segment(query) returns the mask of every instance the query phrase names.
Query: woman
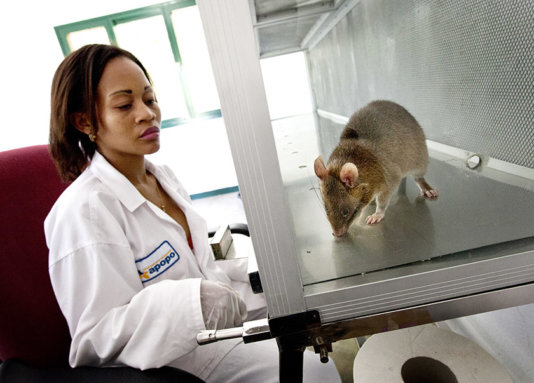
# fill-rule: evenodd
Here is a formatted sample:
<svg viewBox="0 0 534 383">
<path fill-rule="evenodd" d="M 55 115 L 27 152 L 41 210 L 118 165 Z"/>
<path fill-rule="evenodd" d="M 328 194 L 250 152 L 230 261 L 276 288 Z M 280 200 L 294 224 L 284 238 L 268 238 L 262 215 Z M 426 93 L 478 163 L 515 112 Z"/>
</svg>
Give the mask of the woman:
<svg viewBox="0 0 534 383">
<path fill-rule="evenodd" d="M 196 334 L 207 328 L 222 328 L 239 326 L 245 318 L 255 319 L 267 316 L 264 296 L 253 294 L 247 281 L 246 267 L 225 272 L 215 262 L 207 240 L 206 223 L 192 208 L 188 194 L 170 170 L 150 163 L 144 156 L 158 151 L 161 114 L 147 70 L 131 53 L 111 45 L 88 45 L 69 55 L 57 69 L 52 86 L 50 149 L 60 175 L 72 183 L 60 197 L 45 220 L 45 232 L 50 253 L 49 270 L 55 293 L 72 335 L 70 365 L 127 365 L 142 369 L 168 365 L 186 370 L 209 382 L 250 381 L 277 381 L 277 345 L 271 341 L 245 345 L 239 340 L 222 341 L 203 346 L 196 345 Z"/>
</svg>

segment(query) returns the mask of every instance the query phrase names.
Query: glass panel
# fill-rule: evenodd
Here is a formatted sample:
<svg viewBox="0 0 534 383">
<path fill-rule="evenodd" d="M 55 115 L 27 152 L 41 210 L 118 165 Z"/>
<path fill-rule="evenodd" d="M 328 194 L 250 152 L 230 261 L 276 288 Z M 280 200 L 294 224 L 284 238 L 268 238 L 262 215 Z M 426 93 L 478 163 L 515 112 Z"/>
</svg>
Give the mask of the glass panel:
<svg viewBox="0 0 534 383">
<path fill-rule="evenodd" d="M 109 39 L 105 27 L 101 26 L 73 32 L 67 33 L 67 40 L 69 44 L 71 51 L 74 51 L 87 44 L 109 44 Z"/>
<path fill-rule="evenodd" d="M 189 92 L 195 112 L 201 113 L 220 109 L 220 105 L 217 92 L 203 30 L 197 6 L 192 6 L 179 9 L 172 12 L 172 19 L 183 65 L 184 78 L 186 78 Z"/>
<path fill-rule="evenodd" d="M 178 64 L 174 61 L 163 16 L 155 16 L 116 25 L 114 30 L 119 46 L 130 51 L 143 63 L 153 80 L 159 104 L 161 108 L 163 120 L 174 118 L 188 118 L 189 114 L 183 94 Z"/>
<path fill-rule="evenodd" d="M 234 111 L 225 118 L 240 185 L 270 313 L 273 318 L 317 308 L 322 322 L 359 317 L 534 282 L 534 161 L 532 121 L 534 95 L 530 90 L 534 72 L 525 70 L 532 61 L 531 10 L 527 1 L 515 3 L 512 12 L 509 4 L 435 1 L 392 2 L 385 0 L 345 3 L 314 25 L 296 50 L 305 49 L 311 86 L 315 114 L 268 121 L 264 90 L 256 60 L 259 52 L 272 55 L 262 48 L 261 35 L 258 46 L 251 44 L 250 24 L 240 21 L 251 11 L 230 0 L 197 0 L 214 53 L 215 74 L 234 86 L 236 92 L 224 93 L 224 103 Z M 373 100 L 392 99 L 413 114 L 427 135 L 430 160 L 426 180 L 442 192 L 437 200 L 423 200 L 411 175 L 405 183 L 381 181 L 416 158 L 415 175 L 425 172 L 426 145 L 422 134 L 416 146 L 409 129 L 400 137 L 394 137 L 408 121 L 419 134 L 412 117 L 394 107 L 374 104 L 376 110 L 344 142 L 348 159 L 337 152 L 340 166 L 349 160 L 359 165 L 358 178 L 343 186 L 334 179 L 332 190 L 345 191 L 365 181 L 368 192 L 381 192 L 376 185 L 394 192 L 383 221 L 373 226 L 364 222 L 377 206 L 360 206 L 361 217 L 356 216 L 345 237 L 333 238 L 320 194 L 313 161 L 320 154 L 327 160 L 337 145 L 350 116 Z M 490 293 L 468 298 L 478 310 L 491 310 Z M 262 22 L 261 26 L 300 22 L 298 12 Z M 480 153 L 482 166 L 467 158 L 472 153 Z M 329 173 L 319 171 L 322 177 L 339 178 L 336 168 Z M 393 151 L 411 148 L 411 155 L 395 156 Z M 433 311 L 416 310 L 429 320 Z M 346 166 L 347 175 L 354 171 L 354 165 Z M 280 88 L 291 88 L 293 84 L 283 83 Z M 232 2 L 236 12 L 227 9 Z M 243 33 L 247 38 L 232 38 Z"/>
<path fill-rule="evenodd" d="M 265 26 L 257 27 L 260 52 L 275 55 L 279 45 L 295 38 L 300 42 L 297 49 L 307 48 L 297 32 L 301 26 L 311 33 L 305 40 L 313 42 L 307 51 L 307 67 L 302 64 L 301 73 L 308 71 L 316 113 L 281 119 L 271 115 L 279 160 L 294 231 L 303 284 L 308 286 L 339 279 L 373 274 L 378 279 L 405 272 L 410 274 L 497 257 L 504 262 L 508 255 L 518 253 L 518 242 L 531 249 L 534 238 L 534 161 L 532 124 L 534 95 L 526 84 L 533 84 L 534 72 L 525 70 L 531 64 L 533 55 L 531 13 L 528 2 L 518 2 L 511 13 L 509 6 L 497 3 L 476 5 L 468 1 L 459 1 L 463 6 L 450 7 L 438 2 L 421 1 L 402 3 L 379 0 L 361 3 L 340 18 L 337 24 L 323 23 L 332 30 L 321 30 L 320 23 L 310 28 L 305 17 L 274 23 L 266 40 Z M 373 203 L 364 207 L 343 237 L 334 238 L 322 201 L 319 179 L 314 172 L 314 159 L 320 155 L 327 161 L 339 143 L 341 134 L 352 114 L 372 101 L 393 100 L 407 109 L 420 124 L 426 136 L 430 159 L 425 179 L 439 190 L 439 199 L 423 199 L 412 175 L 418 172 L 415 168 L 399 186 L 396 182 L 382 185 L 393 192 L 383 220 L 375 225 L 365 221 L 378 207 Z M 389 141 L 381 150 L 370 144 L 374 136 L 361 140 L 365 132 L 359 130 L 360 140 L 351 141 L 354 162 L 358 163 L 359 175 L 355 183 L 379 184 L 373 176 L 385 176 L 425 150 L 424 146 L 396 159 L 391 151 L 405 148 L 409 139 Z M 267 92 L 277 85 L 282 91 L 295 85 L 286 78 L 275 85 L 276 76 L 264 76 Z M 366 147 L 385 171 L 369 168 L 361 154 Z M 386 127 L 390 138 L 400 118 L 396 110 Z M 340 195 L 332 204 L 338 209 L 351 198 Z M 481 157 L 479 163 L 468 157 L 476 153 Z M 373 136 L 381 128 L 375 124 L 371 126 Z M 375 116 L 387 114 L 382 107 Z M 337 155 L 342 164 L 349 161 Z M 495 277 L 489 283 L 501 283 Z"/>
</svg>

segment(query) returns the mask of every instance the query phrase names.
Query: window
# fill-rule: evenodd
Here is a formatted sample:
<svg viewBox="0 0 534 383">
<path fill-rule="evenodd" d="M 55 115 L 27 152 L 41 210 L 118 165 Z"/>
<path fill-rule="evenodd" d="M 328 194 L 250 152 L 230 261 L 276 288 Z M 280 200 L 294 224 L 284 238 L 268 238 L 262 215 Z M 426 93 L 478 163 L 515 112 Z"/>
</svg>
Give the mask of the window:
<svg viewBox="0 0 534 383">
<path fill-rule="evenodd" d="M 162 112 L 162 128 L 181 124 L 196 118 L 221 117 L 220 106 L 199 13 L 194 0 L 177 0 L 165 3 L 55 27 L 64 56 L 86 44 L 93 43 L 114 44 L 132 52 L 144 64 L 153 80 Z"/>
</svg>

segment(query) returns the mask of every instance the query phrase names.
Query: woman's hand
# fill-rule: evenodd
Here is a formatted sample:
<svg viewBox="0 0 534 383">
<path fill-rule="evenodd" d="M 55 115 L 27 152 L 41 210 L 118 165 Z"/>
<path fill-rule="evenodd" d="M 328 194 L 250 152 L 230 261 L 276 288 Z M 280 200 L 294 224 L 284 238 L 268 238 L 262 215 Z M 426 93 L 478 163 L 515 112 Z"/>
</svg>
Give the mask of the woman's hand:
<svg viewBox="0 0 534 383">
<path fill-rule="evenodd" d="M 220 329 L 240 326 L 247 317 L 247 309 L 245 304 L 236 292 L 229 286 L 219 282 L 207 280 L 202 280 L 201 283 L 200 293 L 202 313 L 206 329 Z"/>
</svg>

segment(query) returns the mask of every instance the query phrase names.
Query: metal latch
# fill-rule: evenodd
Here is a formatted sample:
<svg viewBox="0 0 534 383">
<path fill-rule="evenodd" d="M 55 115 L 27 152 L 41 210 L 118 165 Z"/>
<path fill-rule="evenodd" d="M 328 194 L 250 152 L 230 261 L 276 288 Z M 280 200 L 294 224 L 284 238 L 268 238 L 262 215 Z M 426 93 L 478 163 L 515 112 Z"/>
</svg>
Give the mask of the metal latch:
<svg viewBox="0 0 534 383">
<path fill-rule="evenodd" d="M 269 326 L 268 318 L 258 320 L 244 322 L 242 327 L 214 330 L 204 330 L 197 335 L 197 344 L 202 345 L 212 343 L 220 340 L 238 338 L 242 337 L 245 344 L 248 343 L 265 340 L 272 338 Z"/>
</svg>

